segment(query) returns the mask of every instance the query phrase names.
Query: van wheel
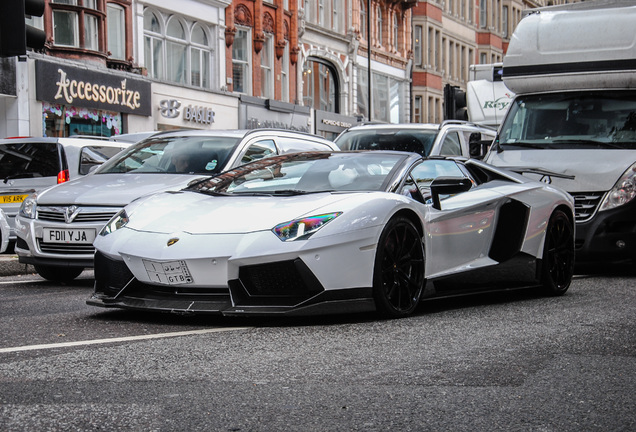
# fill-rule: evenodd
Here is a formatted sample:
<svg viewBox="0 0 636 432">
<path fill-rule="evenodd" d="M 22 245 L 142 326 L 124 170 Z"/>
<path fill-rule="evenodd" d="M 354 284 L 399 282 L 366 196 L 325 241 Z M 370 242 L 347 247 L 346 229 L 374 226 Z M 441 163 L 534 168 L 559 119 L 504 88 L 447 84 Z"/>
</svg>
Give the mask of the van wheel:
<svg viewBox="0 0 636 432">
<path fill-rule="evenodd" d="M 82 267 L 67 267 L 49 266 L 35 265 L 34 267 L 37 273 L 43 278 L 53 282 L 69 282 L 75 279 L 83 272 L 84 268 Z"/>
</svg>

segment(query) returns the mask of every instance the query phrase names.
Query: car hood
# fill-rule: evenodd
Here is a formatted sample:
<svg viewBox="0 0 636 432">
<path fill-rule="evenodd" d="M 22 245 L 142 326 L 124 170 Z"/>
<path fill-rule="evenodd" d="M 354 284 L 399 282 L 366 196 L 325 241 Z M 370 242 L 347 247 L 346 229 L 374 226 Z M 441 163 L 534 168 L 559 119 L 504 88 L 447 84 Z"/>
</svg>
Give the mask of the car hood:
<svg viewBox="0 0 636 432">
<path fill-rule="evenodd" d="M 184 232 L 192 234 L 229 234 L 253 232 L 272 229 L 276 225 L 304 216 L 313 216 L 324 213 L 344 210 L 344 200 L 350 200 L 353 195 L 365 195 L 363 194 L 342 194 L 320 193 L 285 197 L 275 196 L 211 196 L 200 193 L 184 191 L 177 193 L 166 193 L 154 195 L 132 207 L 128 208 L 130 220 L 127 227 L 135 230 L 162 233 Z M 346 206 L 348 209 L 353 203 L 348 202 Z"/>
<path fill-rule="evenodd" d="M 137 198 L 158 192 L 169 190 L 179 190 L 185 187 L 193 180 L 205 177 L 200 175 L 174 174 L 158 174 L 154 173 L 134 174 L 101 174 L 89 175 L 77 180 L 55 186 L 39 194 L 38 199 L 38 205 L 91 205 L 123 207 Z"/>
<path fill-rule="evenodd" d="M 574 177 L 574 179 L 567 179 L 552 177 L 552 184 L 570 192 L 583 192 L 606 191 L 612 188 L 620 177 L 636 160 L 636 151 L 630 150 L 552 150 L 529 149 L 523 150 L 507 150 L 498 153 L 494 151 L 490 153 L 486 161 L 492 165 L 512 169 L 521 167 L 526 168 L 539 168 L 556 173 Z M 524 174 L 536 180 L 540 179 L 542 175 Z"/>
</svg>

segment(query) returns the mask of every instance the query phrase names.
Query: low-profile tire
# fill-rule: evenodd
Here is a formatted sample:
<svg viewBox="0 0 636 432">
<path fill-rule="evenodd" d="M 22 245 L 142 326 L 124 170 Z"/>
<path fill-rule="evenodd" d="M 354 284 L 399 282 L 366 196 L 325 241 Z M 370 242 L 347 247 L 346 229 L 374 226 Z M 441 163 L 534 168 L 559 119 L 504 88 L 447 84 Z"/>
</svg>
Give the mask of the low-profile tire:
<svg viewBox="0 0 636 432">
<path fill-rule="evenodd" d="M 574 271 L 574 230 L 572 220 L 561 210 L 556 210 L 551 216 L 547 228 L 542 263 L 542 287 L 545 294 L 555 296 L 564 294 L 568 289 L 570 285 Z"/>
<path fill-rule="evenodd" d="M 50 281 L 57 282 L 69 282 L 73 280 L 79 276 L 82 272 L 84 270 L 83 267 L 65 267 L 51 266 L 35 265 L 34 267 L 37 273 L 42 277 Z"/>
<path fill-rule="evenodd" d="M 382 232 L 377 247 L 374 267 L 373 282 L 373 293 L 377 311 L 383 316 L 395 318 L 407 316 L 414 312 L 421 298 L 425 283 L 425 253 L 420 234 L 413 223 L 405 217 L 396 217 L 389 221 Z"/>
</svg>

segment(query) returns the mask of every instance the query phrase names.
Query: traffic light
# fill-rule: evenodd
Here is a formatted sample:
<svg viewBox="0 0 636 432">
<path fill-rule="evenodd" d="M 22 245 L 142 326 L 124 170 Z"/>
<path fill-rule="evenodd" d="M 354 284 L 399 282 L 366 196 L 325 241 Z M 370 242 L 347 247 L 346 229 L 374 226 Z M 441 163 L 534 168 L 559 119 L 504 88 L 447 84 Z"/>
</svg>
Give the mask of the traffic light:
<svg viewBox="0 0 636 432">
<path fill-rule="evenodd" d="M 32 26 L 26 25 L 25 19 L 25 15 L 38 17 L 42 16 L 44 12 L 44 0 L 0 0 L 0 57 L 8 57 L 25 55 L 27 46 L 35 50 L 43 48 L 45 43 L 45 32 Z"/>
<path fill-rule="evenodd" d="M 444 88 L 444 120 L 468 120 L 466 94 L 467 93 L 459 88 L 459 87 L 446 84 Z"/>
</svg>

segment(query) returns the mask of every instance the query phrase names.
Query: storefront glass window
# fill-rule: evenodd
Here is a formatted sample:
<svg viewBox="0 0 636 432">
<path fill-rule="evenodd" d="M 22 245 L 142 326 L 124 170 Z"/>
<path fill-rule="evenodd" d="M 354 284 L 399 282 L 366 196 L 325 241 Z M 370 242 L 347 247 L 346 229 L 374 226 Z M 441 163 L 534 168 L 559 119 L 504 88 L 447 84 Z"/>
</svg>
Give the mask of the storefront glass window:
<svg viewBox="0 0 636 432">
<path fill-rule="evenodd" d="M 121 113 L 54 104 L 43 103 L 43 126 L 44 136 L 51 137 L 64 137 L 78 135 L 109 137 L 121 133 L 122 118 Z"/>
</svg>

